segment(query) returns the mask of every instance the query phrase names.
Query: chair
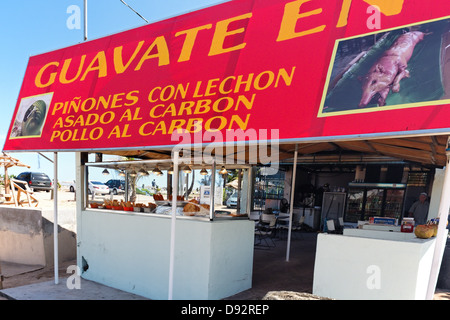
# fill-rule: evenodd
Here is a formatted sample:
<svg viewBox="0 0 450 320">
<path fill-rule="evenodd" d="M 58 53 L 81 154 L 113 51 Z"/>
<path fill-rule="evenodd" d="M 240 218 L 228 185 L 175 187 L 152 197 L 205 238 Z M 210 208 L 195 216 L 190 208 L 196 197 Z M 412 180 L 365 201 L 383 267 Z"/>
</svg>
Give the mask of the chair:
<svg viewBox="0 0 450 320">
<path fill-rule="evenodd" d="M 280 213 L 277 220 L 277 231 L 280 239 L 283 239 L 287 238 L 287 232 L 288 234 L 290 216 L 291 215 L 287 214 Z"/>
<path fill-rule="evenodd" d="M 342 232 L 338 229 L 336 228 L 334 219 L 330 219 L 326 221 L 326 225 L 327 229 L 326 231 L 327 233 L 336 234 L 341 234 Z"/>
<path fill-rule="evenodd" d="M 37 207 L 39 203 L 39 201 L 33 196 L 33 192 L 29 187 L 27 182 L 15 179 L 10 179 L 11 188 L 12 192 L 12 197 L 16 206 L 23 206 L 24 203 L 28 203 L 28 204 L 31 208 L 32 204 L 36 204 L 33 206 Z M 20 200 L 20 197 L 23 192 L 26 195 L 27 199 L 25 200 Z M 17 198 L 14 193 L 13 189 L 17 189 Z M 24 186 L 23 188 L 21 187 Z"/>
<path fill-rule="evenodd" d="M 327 231 L 333 233 L 331 232 L 335 232 L 336 231 L 334 221 L 335 220 L 331 219 L 326 221 L 327 227 Z"/>
<path fill-rule="evenodd" d="M 271 247 L 275 247 L 275 241 L 274 243 L 273 238 L 276 228 L 276 224 L 277 220 L 275 215 L 271 214 L 262 213 L 259 220 L 255 224 L 255 235 L 259 242 L 254 245 L 259 246 L 270 248 Z"/>
<path fill-rule="evenodd" d="M 291 231 L 299 231 L 303 229 L 303 225 L 305 218 L 304 216 L 299 213 L 294 212 L 293 214 L 292 221 Z M 279 220 L 282 222 L 278 224 L 278 228 L 282 233 L 282 234 L 286 233 L 286 240 L 287 238 L 289 227 L 289 217 L 285 218 Z M 292 233 L 292 235 L 296 236 L 296 233 Z"/>
</svg>

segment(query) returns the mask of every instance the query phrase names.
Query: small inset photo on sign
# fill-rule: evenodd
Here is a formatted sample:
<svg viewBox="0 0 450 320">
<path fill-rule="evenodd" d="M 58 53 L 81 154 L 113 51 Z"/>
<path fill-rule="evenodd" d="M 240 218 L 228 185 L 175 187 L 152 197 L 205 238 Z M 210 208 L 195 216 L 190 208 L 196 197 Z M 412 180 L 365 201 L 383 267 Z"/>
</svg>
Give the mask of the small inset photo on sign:
<svg viewBox="0 0 450 320">
<path fill-rule="evenodd" d="M 10 138 L 14 138 L 37 137 L 41 136 L 47 114 L 53 95 L 53 93 L 44 94 L 22 98 L 15 118 L 13 127 L 11 131 Z"/>
<path fill-rule="evenodd" d="M 318 116 L 320 117 L 406 108 L 445 104 L 450 100 L 450 18 L 445 18 L 378 32 L 362 36 L 343 39 L 336 41 Z"/>
</svg>

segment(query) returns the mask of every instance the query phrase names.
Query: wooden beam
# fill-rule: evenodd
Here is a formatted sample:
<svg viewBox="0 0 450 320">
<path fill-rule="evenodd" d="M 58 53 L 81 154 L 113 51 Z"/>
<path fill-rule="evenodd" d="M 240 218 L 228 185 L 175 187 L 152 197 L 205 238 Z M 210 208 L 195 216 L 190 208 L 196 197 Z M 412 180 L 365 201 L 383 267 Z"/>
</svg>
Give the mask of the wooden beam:
<svg viewBox="0 0 450 320">
<path fill-rule="evenodd" d="M 427 151 L 432 151 L 432 142 L 430 141 L 427 142 L 423 141 L 407 139 L 378 139 L 373 141 L 375 141 L 375 142 L 387 145 L 399 146 L 409 148 Z"/>
<path fill-rule="evenodd" d="M 432 152 L 419 150 L 415 150 L 408 148 L 397 146 L 389 145 L 381 143 L 376 142 L 372 142 L 372 144 L 376 150 L 383 154 L 388 155 L 394 156 L 400 159 L 406 159 L 411 161 L 415 161 L 423 163 L 427 163 L 436 164 L 436 161 L 432 158 Z"/>
</svg>

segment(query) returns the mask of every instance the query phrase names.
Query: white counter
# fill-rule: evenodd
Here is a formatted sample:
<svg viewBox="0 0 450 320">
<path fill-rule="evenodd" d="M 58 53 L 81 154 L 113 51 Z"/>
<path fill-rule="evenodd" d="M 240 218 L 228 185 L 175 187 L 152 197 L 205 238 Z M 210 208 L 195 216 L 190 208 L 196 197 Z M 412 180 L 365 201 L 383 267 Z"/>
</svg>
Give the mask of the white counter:
<svg viewBox="0 0 450 320">
<path fill-rule="evenodd" d="M 81 274 L 83 278 L 156 300 L 164 300 L 168 298 L 170 232 L 171 218 L 166 216 L 90 209 L 81 212 L 81 231 L 79 235 L 79 253 L 88 264 L 88 269 Z M 175 254 L 173 299 L 221 299 L 251 288 L 253 263 L 254 222 L 247 219 L 225 219 L 214 221 L 203 219 L 188 219 L 179 216 L 176 221 Z"/>
<path fill-rule="evenodd" d="M 367 229 L 349 228 L 343 230 L 343 235 L 348 236 L 360 237 L 376 239 L 393 240 L 410 240 L 416 238 L 415 233 L 408 233 L 396 231 L 385 231 L 373 229 Z"/>
<path fill-rule="evenodd" d="M 401 226 L 392 225 L 378 224 L 364 224 L 360 226 L 363 228 L 361 229 L 368 230 L 385 231 L 389 231 L 400 232 L 401 230 Z"/>
<path fill-rule="evenodd" d="M 336 299 L 425 299 L 435 245 L 435 238 L 423 240 L 407 234 L 392 232 L 369 230 L 347 229 L 345 235 L 319 234 L 317 241 L 317 246 L 314 271 L 313 294 Z"/>
</svg>

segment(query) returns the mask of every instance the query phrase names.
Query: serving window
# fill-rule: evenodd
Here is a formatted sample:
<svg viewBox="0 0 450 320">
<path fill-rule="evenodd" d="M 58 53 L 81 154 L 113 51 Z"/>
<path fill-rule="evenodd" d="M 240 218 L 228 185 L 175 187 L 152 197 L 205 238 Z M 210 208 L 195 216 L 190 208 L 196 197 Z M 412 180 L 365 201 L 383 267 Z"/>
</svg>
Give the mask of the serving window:
<svg viewBox="0 0 450 320">
<path fill-rule="evenodd" d="M 216 218 L 246 217 L 249 211 L 250 199 L 249 181 L 251 181 L 251 171 L 249 166 L 235 165 L 198 164 L 194 163 L 178 163 L 178 175 L 174 170 L 172 160 L 131 160 L 129 161 L 99 162 L 90 162 L 86 163 L 84 192 L 85 208 L 108 210 L 112 212 L 165 215 L 170 216 L 172 212 L 173 198 L 173 181 L 177 181 L 176 210 L 176 216 L 206 218 L 212 221 Z M 172 180 L 173 174 L 177 175 L 176 179 Z"/>
</svg>

